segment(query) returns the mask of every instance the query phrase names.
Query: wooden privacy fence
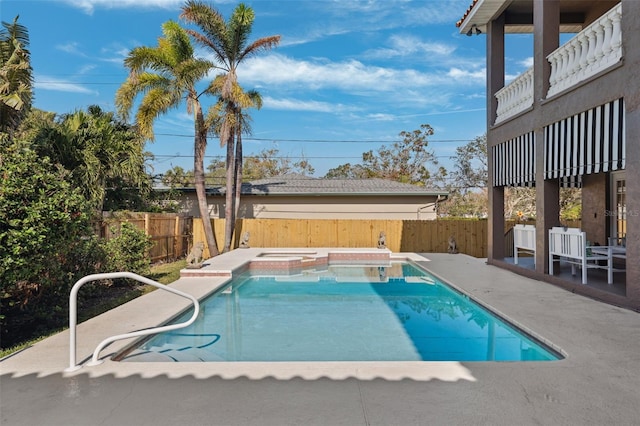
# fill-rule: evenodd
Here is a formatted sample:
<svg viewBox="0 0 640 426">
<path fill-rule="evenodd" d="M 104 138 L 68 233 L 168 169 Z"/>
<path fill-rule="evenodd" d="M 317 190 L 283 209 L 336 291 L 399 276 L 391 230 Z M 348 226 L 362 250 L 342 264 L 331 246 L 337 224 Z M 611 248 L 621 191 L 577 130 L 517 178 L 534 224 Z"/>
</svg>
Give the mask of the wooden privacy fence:
<svg viewBox="0 0 640 426">
<path fill-rule="evenodd" d="M 106 212 L 99 226 L 99 236 L 107 240 L 120 235 L 120 229 L 123 222 L 131 223 L 151 237 L 153 245 L 150 251 L 150 257 L 152 262 L 173 260 L 186 256 L 190 248 L 193 229 L 193 217 L 176 214 L 154 213 L 120 213 L 113 215 Z"/>
<path fill-rule="evenodd" d="M 237 249 L 241 236 L 246 232 L 250 233 L 249 243 L 250 247 L 283 248 L 342 247 L 365 248 L 377 247 L 380 232 L 384 231 L 386 235 L 386 245 L 392 252 L 447 252 L 449 236 L 453 236 L 461 253 L 480 258 L 487 257 L 488 225 L 487 220 L 435 220 L 431 221 L 415 220 L 319 219 L 239 219 L 232 246 Z M 99 236 L 106 239 L 119 235 L 121 222 L 130 222 L 150 236 L 154 243 L 150 255 L 153 262 L 171 260 L 186 256 L 194 241 L 205 241 L 201 219 L 177 214 L 131 213 L 113 215 L 106 214 L 99 226 Z M 219 249 L 223 247 L 225 219 L 211 219 Z M 505 248 L 508 256 L 513 243 L 510 232 L 516 221 L 505 221 Z M 571 221 L 567 226 L 580 227 L 580 221 Z M 207 247 L 204 256 L 210 256 Z"/>
<path fill-rule="evenodd" d="M 459 251 L 472 256 L 482 258 L 487 256 L 487 220 L 436 220 L 432 221 L 402 220 L 294 219 L 241 219 L 237 221 L 235 236 L 232 246 L 237 247 L 241 236 L 246 232 L 250 233 L 249 243 L 250 247 L 281 248 L 346 247 L 377 247 L 380 232 L 384 231 L 386 235 L 386 245 L 392 252 L 447 252 L 449 236 L 453 236 L 456 240 Z M 211 219 L 219 248 L 224 244 L 224 219 Z M 194 218 L 193 231 L 193 242 L 202 241 L 206 243 L 201 218 Z M 208 257 L 208 247 L 204 255 Z"/>
</svg>

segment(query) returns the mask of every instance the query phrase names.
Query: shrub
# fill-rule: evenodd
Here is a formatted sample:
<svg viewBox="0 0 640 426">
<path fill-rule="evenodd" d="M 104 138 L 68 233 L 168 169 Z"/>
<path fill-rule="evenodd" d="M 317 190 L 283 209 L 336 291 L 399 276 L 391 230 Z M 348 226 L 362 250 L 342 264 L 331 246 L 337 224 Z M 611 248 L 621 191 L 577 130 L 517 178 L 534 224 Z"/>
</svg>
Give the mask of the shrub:
<svg viewBox="0 0 640 426">
<path fill-rule="evenodd" d="M 133 272 L 141 275 L 148 274 L 150 266 L 150 262 L 149 251 L 153 244 L 150 237 L 133 225 L 127 222 L 122 222 L 120 228 L 120 235 L 107 241 L 104 245 L 106 260 L 104 272 L 115 272 L 124 271 Z"/>
<path fill-rule="evenodd" d="M 38 157 L 33 151 L 18 143 L 3 144 L 0 157 L 0 325 L 3 347 L 14 344 L 17 339 L 29 338 L 44 329 L 50 329 L 61 326 L 66 322 L 67 302 L 70 288 L 77 279 L 95 271 L 102 256 L 90 225 L 90 208 L 82 195 L 67 182 L 68 172 L 51 164 L 47 158 Z"/>
</svg>

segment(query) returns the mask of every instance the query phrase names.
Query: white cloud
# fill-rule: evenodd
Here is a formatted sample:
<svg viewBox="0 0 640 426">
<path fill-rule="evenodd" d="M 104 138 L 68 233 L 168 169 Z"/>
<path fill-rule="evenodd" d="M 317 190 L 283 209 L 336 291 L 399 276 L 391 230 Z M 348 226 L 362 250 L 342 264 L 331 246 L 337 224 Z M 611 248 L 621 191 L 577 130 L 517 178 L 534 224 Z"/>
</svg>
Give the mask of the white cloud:
<svg viewBox="0 0 640 426">
<path fill-rule="evenodd" d="M 375 1 L 371 0 L 354 0 L 312 1 L 307 0 L 298 2 L 306 6 L 306 13 L 317 18 L 310 22 L 305 22 L 305 27 L 300 34 L 283 38 L 281 46 L 290 46 L 313 42 L 343 34 L 354 33 L 372 33 L 386 30 L 403 29 L 415 26 L 425 26 L 431 24 L 452 24 L 460 18 L 463 11 L 467 9 L 470 0 L 444 0 L 432 1 L 394 0 Z"/>
<path fill-rule="evenodd" d="M 427 59 L 438 58 L 450 55 L 455 51 L 455 47 L 444 43 L 434 42 L 435 43 L 425 42 L 416 36 L 410 35 L 394 35 L 389 38 L 388 42 L 389 46 L 384 48 L 377 49 L 365 52 L 364 57 L 371 58 L 379 58 L 388 59 L 396 57 L 408 57 L 413 60 L 422 58 Z"/>
<path fill-rule="evenodd" d="M 308 100 L 286 99 L 288 98 L 277 99 L 267 96 L 263 98 L 264 107 L 272 109 L 282 110 L 305 111 L 331 113 L 344 111 L 346 109 L 344 105 Z"/>
<path fill-rule="evenodd" d="M 69 42 L 65 44 L 59 44 L 55 46 L 55 48 L 64 52 L 76 55 L 85 57 L 86 55 L 79 50 L 79 44 L 76 42 Z"/>
<path fill-rule="evenodd" d="M 409 35 L 407 36 L 393 35 L 390 40 L 392 48 L 397 50 L 404 55 L 418 53 L 431 53 L 441 55 L 448 55 L 453 53 L 456 47 L 440 43 L 430 43 L 421 41 L 418 37 Z"/>
<path fill-rule="evenodd" d="M 340 0 L 333 0 L 328 8 L 324 2 L 314 2 L 324 9 L 329 9 L 334 16 L 341 16 L 358 15 L 370 23 L 375 22 L 382 24 L 387 28 L 417 24 L 423 25 L 427 23 L 434 24 L 454 22 L 460 18 L 462 12 L 468 8 L 470 0 L 445 0 L 416 2 L 408 0 L 387 0 L 383 1 L 363 0 L 352 0 L 348 1 Z"/>
<path fill-rule="evenodd" d="M 396 120 L 398 118 L 396 115 L 384 113 L 371 113 L 373 114 L 368 114 L 366 117 L 367 120 L 378 121 L 383 121 L 388 122 Z"/>
<path fill-rule="evenodd" d="M 347 60 L 339 62 L 332 62 L 326 59 L 306 60 L 298 60 L 279 54 L 273 54 L 266 56 L 250 59 L 238 72 L 240 81 L 247 85 L 287 86 L 288 89 L 313 90 L 330 88 L 362 94 L 373 94 L 377 93 L 446 85 L 466 81 L 473 83 L 484 83 L 485 69 L 477 71 L 464 71 L 453 67 L 448 73 L 426 73 L 411 69 L 397 69 L 368 65 L 356 60 Z"/>
<path fill-rule="evenodd" d="M 81 67 L 79 69 L 77 73 L 80 75 L 89 73 L 91 71 L 97 68 L 97 66 L 92 64 L 88 64 Z"/>
<path fill-rule="evenodd" d="M 529 57 L 519 61 L 519 63 L 520 65 L 527 69 L 533 66 L 533 57 Z"/>
<path fill-rule="evenodd" d="M 454 67 L 449 70 L 447 74 L 449 77 L 458 82 L 485 82 L 486 78 L 486 69 L 484 68 L 477 70 L 464 70 Z"/>
<path fill-rule="evenodd" d="M 74 7 L 81 9 L 88 14 L 92 14 L 96 8 L 113 9 L 144 8 L 160 8 L 167 9 L 178 8 L 183 4 L 183 0 L 61 0 L 62 2 Z"/>
<path fill-rule="evenodd" d="M 70 93 L 75 93 L 96 95 L 100 94 L 98 92 L 87 88 L 81 84 L 66 80 L 56 79 L 58 78 L 43 75 L 39 75 L 34 80 L 34 87 L 41 90 L 56 91 Z"/>
</svg>

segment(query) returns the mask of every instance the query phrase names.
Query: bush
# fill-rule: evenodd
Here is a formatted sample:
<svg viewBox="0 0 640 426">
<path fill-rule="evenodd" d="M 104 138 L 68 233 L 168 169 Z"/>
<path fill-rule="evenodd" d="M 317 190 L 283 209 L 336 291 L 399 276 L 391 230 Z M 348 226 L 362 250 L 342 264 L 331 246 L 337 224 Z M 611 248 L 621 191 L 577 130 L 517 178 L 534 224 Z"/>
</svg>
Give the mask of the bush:
<svg viewBox="0 0 640 426">
<path fill-rule="evenodd" d="M 121 235 L 107 242 L 101 241 L 97 238 L 91 225 L 92 208 L 79 190 L 70 184 L 68 171 L 50 163 L 47 157 L 40 157 L 24 144 L 4 141 L 1 147 L 0 156 L 0 341 L 3 349 L 39 335 L 63 327 L 68 324 L 68 300 L 71 287 L 80 278 L 97 272 L 128 271 L 146 275 L 149 271 L 149 258 L 150 238 L 130 224 L 123 224 Z M 105 282 L 85 285 L 79 295 L 79 305 L 88 308 L 114 293 Z"/>
<path fill-rule="evenodd" d="M 107 241 L 104 245 L 104 250 L 106 255 L 105 272 L 115 272 L 126 271 L 144 275 L 149 273 L 150 263 L 149 251 L 153 244 L 150 237 L 133 225 L 127 222 L 122 222 L 120 228 L 120 235 Z"/>
<path fill-rule="evenodd" d="M 30 337 L 45 329 L 50 330 L 65 324 L 68 309 L 67 302 L 70 288 L 76 280 L 83 276 L 96 271 L 102 256 L 90 225 L 90 208 L 82 195 L 67 182 L 68 172 L 51 164 L 48 159 L 39 157 L 31 150 L 17 143 L 4 144 L 0 159 L 0 326 L 3 347 L 11 345 L 17 340 Z"/>
</svg>

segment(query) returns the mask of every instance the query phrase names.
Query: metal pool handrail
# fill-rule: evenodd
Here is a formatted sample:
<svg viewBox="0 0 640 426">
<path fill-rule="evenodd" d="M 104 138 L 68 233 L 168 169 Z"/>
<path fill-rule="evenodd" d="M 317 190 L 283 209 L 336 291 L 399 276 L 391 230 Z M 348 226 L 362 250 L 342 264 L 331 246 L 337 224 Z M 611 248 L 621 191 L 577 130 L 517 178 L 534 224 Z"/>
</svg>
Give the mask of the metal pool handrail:
<svg viewBox="0 0 640 426">
<path fill-rule="evenodd" d="M 194 311 L 192 317 L 187 321 L 182 323 L 158 327 L 112 336 L 100 342 L 93 353 L 92 360 L 86 365 L 97 365 L 102 362 L 98 358 L 101 351 L 109 344 L 115 341 L 133 337 L 143 336 L 183 328 L 193 323 L 196 319 L 199 313 L 199 304 L 197 299 L 191 295 L 162 284 L 150 279 L 131 272 L 114 272 L 88 275 L 77 281 L 72 288 L 69 299 L 70 359 L 69 367 L 64 370 L 68 372 L 77 370 L 82 367 L 76 363 L 76 338 L 77 316 L 77 294 L 81 286 L 91 281 L 121 278 L 129 278 L 158 288 L 191 300 L 194 306 Z"/>
</svg>

